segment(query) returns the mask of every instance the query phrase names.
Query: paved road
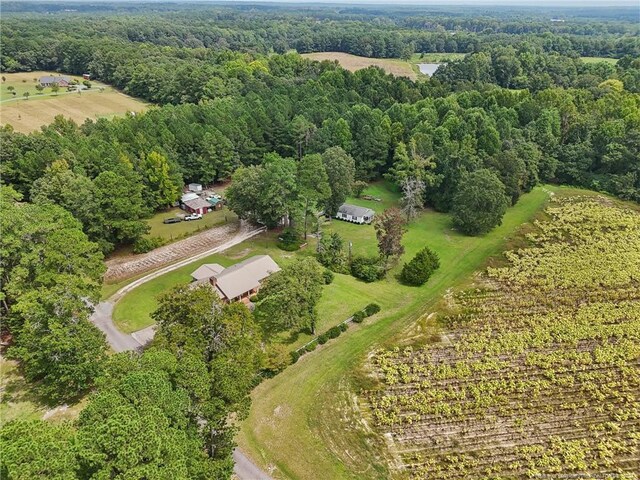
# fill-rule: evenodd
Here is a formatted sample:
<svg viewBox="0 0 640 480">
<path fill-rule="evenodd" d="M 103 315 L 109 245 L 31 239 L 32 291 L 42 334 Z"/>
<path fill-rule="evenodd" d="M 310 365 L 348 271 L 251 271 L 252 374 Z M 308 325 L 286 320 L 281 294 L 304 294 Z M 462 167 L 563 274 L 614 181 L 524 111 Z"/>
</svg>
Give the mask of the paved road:
<svg viewBox="0 0 640 480">
<path fill-rule="evenodd" d="M 116 352 L 138 350 L 151 340 L 155 332 L 154 325 L 130 334 L 123 333 L 113 324 L 112 316 L 115 303 L 131 290 L 159 276 L 193 262 L 197 261 L 210 255 L 230 248 L 264 231 L 264 227 L 247 231 L 242 230 L 233 238 L 224 244 L 190 258 L 158 270 L 135 281 L 118 290 L 113 296 L 95 306 L 91 320 L 100 330 L 104 332 L 111 347 Z M 238 449 L 233 451 L 234 467 L 234 473 L 239 480 L 271 480 L 271 478 L 258 467 L 245 455 Z"/>
<path fill-rule="evenodd" d="M 233 453 L 234 464 L 234 474 L 241 480 L 271 480 L 271 477 L 266 474 L 238 449 L 235 449 Z"/>
<path fill-rule="evenodd" d="M 112 317 L 114 305 L 127 293 L 141 285 L 164 274 L 199 260 L 208 256 L 228 249 L 264 231 L 264 227 L 246 231 L 242 229 L 232 239 L 221 245 L 217 246 L 190 258 L 157 270 L 123 287 L 108 299 L 95 306 L 94 311 L 90 319 L 99 329 L 105 333 L 108 343 L 115 352 L 138 349 L 153 339 L 154 331 L 151 326 L 131 334 L 120 332 L 113 322 Z"/>
</svg>

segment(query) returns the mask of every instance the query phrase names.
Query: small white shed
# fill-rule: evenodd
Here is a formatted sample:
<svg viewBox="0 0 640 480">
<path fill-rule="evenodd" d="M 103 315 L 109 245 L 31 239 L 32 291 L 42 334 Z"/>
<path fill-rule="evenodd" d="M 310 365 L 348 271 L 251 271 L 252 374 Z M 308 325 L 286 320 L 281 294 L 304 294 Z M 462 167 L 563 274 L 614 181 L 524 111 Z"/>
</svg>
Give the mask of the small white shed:
<svg viewBox="0 0 640 480">
<path fill-rule="evenodd" d="M 336 218 L 346 221 L 359 224 L 370 224 L 375 216 L 375 212 L 371 209 L 363 207 L 347 204 L 343 204 L 337 211 Z"/>
<path fill-rule="evenodd" d="M 188 186 L 188 190 L 192 192 L 202 192 L 202 185 L 197 183 L 190 183 Z"/>
</svg>

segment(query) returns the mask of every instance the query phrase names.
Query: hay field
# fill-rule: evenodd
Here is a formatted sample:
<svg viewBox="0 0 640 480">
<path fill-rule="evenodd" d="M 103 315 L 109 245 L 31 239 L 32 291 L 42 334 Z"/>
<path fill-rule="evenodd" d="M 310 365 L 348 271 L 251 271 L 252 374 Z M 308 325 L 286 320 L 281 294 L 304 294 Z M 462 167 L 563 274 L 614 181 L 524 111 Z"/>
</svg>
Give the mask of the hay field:
<svg viewBox="0 0 640 480">
<path fill-rule="evenodd" d="M 1 125 L 10 124 L 17 131 L 27 133 L 38 129 L 42 126 L 51 123 L 58 114 L 82 124 L 86 118 L 93 119 L 123 114 L 130 111 L 140 112 L 148 107 L 146 103 L 128 96 L 105 84 L 98 82 L 92 81 L 92 88 L 81 92 L 68 92 L 63 87 L 55 94 L 47 87 L 39 93 L 35 87 L 38 78 L 48 72 L 25 72 L 21 73 L 4 74 L 0 92 L 0 121 Z M 29 98 L 25 100 L 23 92 L 29 92 Z M 13 87 L 14 96 L 9 87 Z"/>
<path fill-rule="evenodd" d="M 320 61 L 324 60 L 337 61 L 344 68 L 350 71 L 355 71 L 372 66 L 377 66 L 396 76 L 405 76 L 415 81 L 418 76 L 409 62 L 397 59 L 386 59 L 362 57 L 340 52 L 318 52 L 316 53 L 303 54 L 302 56 L 309 59 Z"/>
</svg>

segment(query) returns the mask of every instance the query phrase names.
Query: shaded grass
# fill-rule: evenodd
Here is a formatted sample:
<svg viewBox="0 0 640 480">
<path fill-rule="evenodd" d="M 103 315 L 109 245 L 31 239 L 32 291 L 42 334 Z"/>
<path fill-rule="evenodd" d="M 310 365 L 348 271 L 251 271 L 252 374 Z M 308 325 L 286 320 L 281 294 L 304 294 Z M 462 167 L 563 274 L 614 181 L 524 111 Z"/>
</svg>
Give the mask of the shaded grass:
<svg viewBox="0 0 640 480">
<path fill-rule="evenodd" d="M 362 368 L 367 353 L 377 346 L 392 342 L 397 334 L 410 326 L 440 299 L 445 290 L 464 281 L 491 256 L 497 254 L 516 229 L 535 215 L 548 200 L 546 188 L 538 187 L 507 212 L 502 225 L 483 237 L 465 237 L 450 229 L 449 216 L 428 211 L 411 225 L 403 241 L 407 250 L 404 259 L 410 258 L 419 248 L 429 244 L 441 257 L 441 267 L 423 287 L 404 287 L 391 278 L 371 286 L 370 293 L 383 308 L 380 314 L 351 329 L 337 340 L 304 357 L 281 374 L 260 384 L 252 393 L 253 403 L 249 417 L 242 425 L 239 441 L 242 448 L 263 468 L 276 467 L 275 477 L 308 479 L 335 478 L 389 478 L 382 440 L 366 427 L 357 413 L 350 392 L 353 373 Z M 347 297 L 357 298 L 358 293 L 350 293 L 340 300 L 348 302 Z"/>
<path fill-rule="evenodd" d="M 0 389 L 2 393 L 0 401 L 0 426 L 14 420 L 31 420 L 42 419 L 48 411 L 47 419 L 54 421 L 72 420 L 76 418 L 84 406 L 84 401 L 67 407 L 61 406 L 55 407 L 48 405 L 34 393 L 32 385 L 28 384 L 21 374 L 15 361 L 6 359 L 0 356 Z"/>
</svg>

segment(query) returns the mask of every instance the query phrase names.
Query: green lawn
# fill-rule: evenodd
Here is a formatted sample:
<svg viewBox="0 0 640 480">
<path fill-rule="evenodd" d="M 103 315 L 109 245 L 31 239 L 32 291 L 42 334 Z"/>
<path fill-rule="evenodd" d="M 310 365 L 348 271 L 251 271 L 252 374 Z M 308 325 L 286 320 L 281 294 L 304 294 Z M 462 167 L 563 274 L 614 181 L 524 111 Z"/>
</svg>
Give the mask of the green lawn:
<svg viewBox="0 0 640 480">
<path fill-rule="evenodd" d="M 170 242 L 177 240 L 198 232 L 224 223 L 237 221 L 237 216 L 232 212 L 226 208 L 205 214 L 201 220 L 191 221 L 183 221 L 179 223 L 169 224 L 163 224 L 164 219 L 174 217 L 185 212 L 178 208 L 173 208 L 166 211 L 154 214 L 154 216 L 147 220 L 150 230 L 147 237 L 160 237 Z"/>
<path fill-rule="evenodd" d="M 0 401 L 0 426 L 13 420 L 31 420 L 40 419 L 46 416 L 51 421 L 74 420 L 84 405 L 84 401 L 67 407 L 46 405 L 33 391 L 33 386 L 27 383 L 21 374 L 15 361 L 6 359 L 0 356 L 0 390 L 2 394 Z"/>
<path fill-rule="evenodd" d="M 243 422 L 238 440 L 242 448 L 263 468 L 275 467 L 273 477 L 303 479 L 388 478 L 387 463 L 382 456 L 385 449 L 379 447 L 380 439 L 364 425 L 355 409 L 352 393 L 355 373 L 362 368 L 368 352 L 377 346 L 390 341 L 401 331 L 412 325 L 450 288 L 461 284 L 491 256 L 500 252 L 507 240 L 523 223 L 529 221 L 547 201 L 550 187 L 538 187 L 519 201 L 506 215 L 502 225 L 484 237 L 465 237 L 452 230 L 448 215 L 427 211 L 409 226 L 404 242 L 407 251 L 403 260 L 410 258 L 419 248 L 427 244 L 440 255 L 441 267 L 425 286 L 417 288 L 405 287 L 397 283 L 392 274 L 382 282 L 367 285 L 345 278 L 326 291 L 321 303 L 322 311 L 338 310 L 351 311 L 372 299 L 384 308 L 381 313 L 358 326 L 352 327 L 338 339 L 303 357 L 279 375 L 260 384 L 252 394 L 253 402 L 249 418 Z M 370 249 L 371 237 L 365 233 L 356 248 Z M 347 232 L 346 226 L 335 227 Z"/>
<path fill-rule="evenodd" d="M 461 53 L 414 53 L 409 61 L 412 63 L 439 63 L 462 59 L 467 54 Z"/>
<path fill-rule="evenodd" d="M 583 62 L 588 63 L 596 63 L 603 62 L 610 63 L 615 65 L 618 61 L 618 59 L 605 57 L 580 57 Z"/>
</svg>

